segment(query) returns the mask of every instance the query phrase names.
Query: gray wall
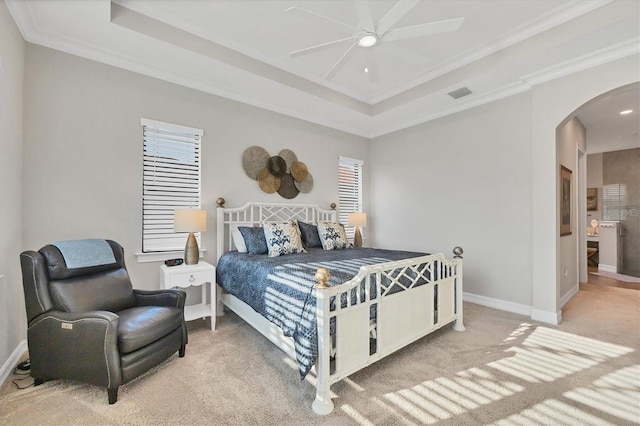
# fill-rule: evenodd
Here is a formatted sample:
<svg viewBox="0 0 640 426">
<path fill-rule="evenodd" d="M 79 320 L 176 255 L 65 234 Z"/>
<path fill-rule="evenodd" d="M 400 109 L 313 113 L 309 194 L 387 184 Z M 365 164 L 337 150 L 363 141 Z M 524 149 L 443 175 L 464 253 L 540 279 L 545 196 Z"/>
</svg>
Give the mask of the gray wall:
<svg viewBox="0 0 640 426">
<path fill-rule="evenodd" d="M 25 48 L 25 43 L 4 3 L 0 1 L 0 186 L 0 276 L 4 276 L 0 281 L 0 367 L 12 368 L 15 360 L 10 358 L 20 356 L 19 346 L 26 336 L 26 316 L 24 308 L 18 253 L 22 250 L 22 139 L 23 75 Z M 0 374 L 8 370 L 1 368 Z"/>
<path fill-rule="evenodd" d="M 316 183 L 310 193 L 300 195 L 290 202 L 318 204 L 325 207 L 337 200 L 337 168 L 339 155 L 365 160 L 365 188 L 367 188 L 369 141 L 365 139 L 267 111 L 35 45 L 27 45 L 25 87 L 25 157 L 24 220 L 30 225 L 23 230 L 25 247 L 38 248 L 47 243 L 63 239 L 92 237 L 113 239 L 124 245 L 127 265 L 136 288 L 153 289 L 159 287 L 159 263 L 138 263 L 135 253 L 141 250 L 142 147 L 140 117 L 205 129 L 202 151 L 203 207 L 208 211 L 209 231 L 204 234 L 201 247 L 206 249 L 205 260 L 215 263 L 215 237 L 216 198 L 223 196 L 230 208 L 250 201 L 287 202 L 277 194 L 263 194 L 256 182 L 245 176 L 242 167 L 242 153 L 248 146 L 259 145 L 275 155 L 284 148 L 292 149 L 308 167 Z"/>
<path fill-rule="evenodd" d="M 578 164 L 578 149 L 584 152 L 586 148 L 586 129 L 576 116 L 557 128 L 557 158 L 559 164 L 566 167 L 572 171 L 571 192 L 571 223 L 572 227 L 571 234 L 560 237 L 558 253 L 557 282 L 559 286 L 559 293 L 560 299 L 572 291 L 577 291 L 578 282 L 578 249 L 579 231 L 586 232 L 586 228 L 580 231 L 578 217 L 583 217 L 578 208 L 578 196 L 580 171 Z M 557 216 L 558 223 L 560 223 L 561 209 L 558 209 Z M 561 202 L 561 194 L 558 190 L 558 206 Z"/>
<path fill-rule="evenodd" d="M 622 184 L 626 185 L 628 200 L 626 209 L 620 214 L 624 233 L 622 241 L 623 259 L 622 273 L 633 276 L 640 277 L 640 164 L 640 148 L 602 153 L 603 185 Z"/>
<path fill-rule="evenodd" d="M 529 92 L 374 139 L 371 151 L 371 164 L 374 171 L 371 178 L 371 196 L 374 201 L 371 222 L 373 228 L 374 244 L 402 248 L 450 254 L 454 245 L 461 245 L 465 251 L 465 292 L 522 305 L 531 306 L 531 136 L 531 102 Z"/>
</svg>

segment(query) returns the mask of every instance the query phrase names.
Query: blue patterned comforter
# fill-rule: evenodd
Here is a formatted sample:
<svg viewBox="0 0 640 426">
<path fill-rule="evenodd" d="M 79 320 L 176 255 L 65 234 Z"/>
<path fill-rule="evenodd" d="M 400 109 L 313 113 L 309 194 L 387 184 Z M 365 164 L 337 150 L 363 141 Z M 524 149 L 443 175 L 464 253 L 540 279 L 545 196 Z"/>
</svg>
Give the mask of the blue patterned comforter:
<svg viewBox="0 0 640 426">
<path fill-rule="evenodd" d="M 354 277 L 358 272 L 361 266 L 422 256 L 426 253 L 386 250 L 367 248 L 353 248 L 342 250 L 333 250 L 311 249 L 307 252 L 274 257 L 263 255 L 255 255 L 233 251 L 225 253 L 220 259 L 216 268 L 217 282 L 228 292 L 249 305 L 257 312 L 273 323 L 280 327 L 284 334 L 293 338 L 301 380 L 305 377 L 315 363 L 317 350 L 316 303 L 314 274 L 319 267 L 326 267 L 331 273 L 330 286 L 340 285 Z"/>
</svg>

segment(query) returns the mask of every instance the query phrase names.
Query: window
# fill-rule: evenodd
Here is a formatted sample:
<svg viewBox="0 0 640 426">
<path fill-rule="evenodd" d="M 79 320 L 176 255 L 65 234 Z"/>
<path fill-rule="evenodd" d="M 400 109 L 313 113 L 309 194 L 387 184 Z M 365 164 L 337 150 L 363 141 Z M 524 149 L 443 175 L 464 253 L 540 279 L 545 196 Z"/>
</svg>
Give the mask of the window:
<svg viewBox="0 0 640 426">
<path fill-rule="evenodd" d="M 625 213 L 628 202 L 627 188 L 625 184 L 611 184 L 603 186 L 603 219 L 608 220 L 617 221 L 626 219 Z"/>
<path fill-rule="evenodd" d="M 202 130 L 142 118 L 141 122 L 143 129 L 143 206 L 142 249 L 143 253 L 183 250 L 188 233 L 174 233 L 174 209 L 200 208 L 201 202 L 201 144 Z M 200 245 L 200 232 L 195 236 Z"/>
<path fill-rule="evenodd" d="M 362 181 L 363 161 L 344 157 L 339 157 L 338 180 L 339 210 L 338 222 L 345 224 L 345 229 L 349 239 L 353 239 L 355 232 L 355 228 L 351 226 L 347 226 L 349 213 L 361 212 L 363 207 L 362 196 Z"/>
</svg>

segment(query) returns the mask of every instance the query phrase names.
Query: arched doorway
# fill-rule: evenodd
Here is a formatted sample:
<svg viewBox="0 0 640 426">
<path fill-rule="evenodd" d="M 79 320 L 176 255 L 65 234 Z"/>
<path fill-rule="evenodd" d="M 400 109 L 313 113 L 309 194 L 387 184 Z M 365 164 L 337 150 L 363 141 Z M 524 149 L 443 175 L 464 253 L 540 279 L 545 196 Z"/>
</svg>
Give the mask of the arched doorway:
<svg viewBox="0 0 640 426">
<path fill-rule="evenodd" d="M 611 139 L 612 151 L 639 147 L 638 131 L 638 98 L 640 91 L 640 83 L 633 83 L 610 90 L 591 99 L 576 109 L 563 120 L 557 128 L 556 147 L 557 161 L 562 170 L 558 188 L 560 200 L 560 209 L 567 208 L 571 211 L 569 232 L 561 232 L 558 247 L 558 264 L 561 270 L 558 282 L 561 308 L 578 290 L 578 282 L 587 282 L 587 208 L 586 203 L 587 181 L 587 157 L 589 140 L 588 133 L 598 134 L 597 126 L 609 128 L 609 135 L 599 135 L 605 139 Z M 567 169 L 570 173 L 570 199 L 561 200 L 566 193 L 561 184 L 566 177 L 561 175 Z M 634 220 L 629 222 L 634 225 L 628 229 L 633 235 L 637 235 L 639 231 Z M 633 110 L 628 117 L 620 117 L 619 112 L 623 109 Z M 636 203 L 640 195 L 636 194 L 640 189 L 637 185 L 633 190 L 633 199 Z M 598 214 L 596 220 L 602 220 L 602 214 Z M 593 143 L 602 143 L 593 137 Z M 602 151 L 607 148 L 602 146 L 598 149 Z M 561 227 L 564 219 L 560 218 Z M 602 183 L 600 190 L 602 195 Z"/>
<path fill-rule="evenodd" d="M 584 196 L 588 190 L 593 195 L 591 205 L 581 207 L 583 222 L 592 235 L 587 243 L 593 246 L 591 250 L 600 249 L 600 226 L 590 227 L 592 220 L 597 224 L 602 221 L 617 221 L 619 226 L 618 234 L 610 227 L 611 223 L 605 222 L 603 229 L 603 245 L 593 263 L 596 273 L 605 274 L 615 273 L 633 277 L 640 277 L 640 118 L 640 84 L 631 84 L 611 91 L 590 101 L 576 111 L 576 115 L 587 129 L 586 172 L 586 188 L 579 188 L 578 196 Z M 587 263 L 581 255 L 581 275 L 586 275 Z M 581 228 L 581 238 L 585 236 L 584 228 Z"/>
<path fill-rule="evenodd" d="M 562 307 L 573 295 L 563 291 L 562 282 L 566 272 L 578 270 L 577 244 L 573 259 L 565 260 L 560 257 L 561 248 L 559 219 L 560 193 L 559 189 L 560 175 L 560 166 L 557 156 L 557 138 L 556 129 L 582 106 L 591 100 L 618 88 L 631 84 L 638 84 L 639 66 L 638 55 L 631 55 L 608 63 L 593 67 L 567 77 L 548 81 L 533 87 L 532 94 L 532 198 L 533 203 L 532 228 L 532 260 L 533 266 L 532 289 L 532 319 L 548 323 L 557 324 L 562 321 Z"/>
</svg>

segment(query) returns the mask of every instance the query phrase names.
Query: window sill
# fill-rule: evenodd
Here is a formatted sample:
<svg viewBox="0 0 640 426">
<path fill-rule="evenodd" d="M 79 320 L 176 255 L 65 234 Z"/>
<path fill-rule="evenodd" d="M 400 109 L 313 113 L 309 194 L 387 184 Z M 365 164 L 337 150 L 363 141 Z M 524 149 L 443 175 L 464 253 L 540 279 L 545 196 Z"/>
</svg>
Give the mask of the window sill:
<svg viewBox="0 0 640 426">
<path fill-rule="evenodd" d="M 180 258 L 184 258 L 184 250 L 177 251 L 156 252 L 144 253 L 135 253 L 136 258 L 137 256 L 138 263 L 163 262 L 166 260 Z M 202 259 L 206 250 L 201 248 L 199 251 L 200 257 L 198 258 Z"/>
</svg>

